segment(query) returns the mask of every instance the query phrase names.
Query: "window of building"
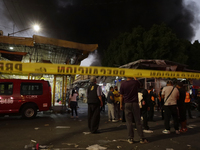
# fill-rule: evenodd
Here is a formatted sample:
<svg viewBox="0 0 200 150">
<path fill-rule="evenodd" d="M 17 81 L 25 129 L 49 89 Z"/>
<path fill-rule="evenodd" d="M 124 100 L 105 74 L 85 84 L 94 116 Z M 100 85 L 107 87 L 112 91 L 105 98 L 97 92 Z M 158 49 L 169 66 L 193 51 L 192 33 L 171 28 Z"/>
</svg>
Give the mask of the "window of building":
<svg viewBox="0 0 200 150">
<path fill-rule="evenodd" d="M 43 93 L 43 87 L 42 83 L 21 83 L 21 90 L 20 94 L 23 95 L 42 95 Z"/>
<path fill-rule="evenodd" d="M 12 95 L 13 93 L 13 83 L 3 82 L 5 83 L 0 83 L 0 95 Z"/>
</svg>

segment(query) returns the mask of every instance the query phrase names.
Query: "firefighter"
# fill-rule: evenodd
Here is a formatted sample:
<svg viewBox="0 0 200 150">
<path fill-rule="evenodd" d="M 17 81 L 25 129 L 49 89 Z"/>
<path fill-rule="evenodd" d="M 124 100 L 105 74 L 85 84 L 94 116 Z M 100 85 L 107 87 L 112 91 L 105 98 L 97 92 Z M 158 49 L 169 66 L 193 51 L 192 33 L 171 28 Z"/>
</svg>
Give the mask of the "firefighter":
<svg viewBox="0 0 200 150">
<path fill-rule="evenodd" d="M 191 114 L 191 102 L 190 104 L 191 100 L 189 92 L 186 92 L 185 102 L 186 112 L 187 113 L 188 111 L 189 118 L 192 119 L 193 119 L 192 115 Z"/>
<path fill-rule="evenodd" d="M 155 121 L 153 120 L 154 114 L 154 107 L 156 103 L 155 102 L 155 95 L 153 91 L 153 86 L 150 86 L 148 92 L 148 96 L 149 106 L 150 108 L 148 112 L 148 120 L 151 121 Z"/>
</svg>

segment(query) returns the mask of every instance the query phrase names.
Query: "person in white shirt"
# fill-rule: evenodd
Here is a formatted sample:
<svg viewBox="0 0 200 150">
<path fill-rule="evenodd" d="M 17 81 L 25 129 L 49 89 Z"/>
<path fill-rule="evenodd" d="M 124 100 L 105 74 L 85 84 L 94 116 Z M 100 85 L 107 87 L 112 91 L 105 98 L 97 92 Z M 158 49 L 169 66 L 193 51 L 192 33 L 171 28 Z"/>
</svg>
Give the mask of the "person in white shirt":
<svg viewBox="0 0 200 150">
<path fill-rule="evenodd" d="M 170 120 L 171 116 L 173 117 L 174 125 L 175 130 L 176 134 L 180 134 L 179 129 L 178 111 L 177 106 L 177 101 L 179 98 L 179 92 L 177 88 L 173 86 L 173 85 L 172 81 L 167 81 L 167 86 L 163 88 L 162 93 L 162 98 L 164 98 L 164 118 L 165 130 L 163 130 L 163 133 L 166 134 L 170 134 Z"/>
</svg>

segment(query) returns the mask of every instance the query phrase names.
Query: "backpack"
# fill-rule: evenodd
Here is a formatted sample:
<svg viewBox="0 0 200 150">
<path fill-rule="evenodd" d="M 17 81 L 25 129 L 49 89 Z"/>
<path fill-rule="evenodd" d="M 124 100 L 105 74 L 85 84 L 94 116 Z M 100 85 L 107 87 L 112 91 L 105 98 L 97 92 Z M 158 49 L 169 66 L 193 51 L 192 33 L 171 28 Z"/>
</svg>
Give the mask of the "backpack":
<svg viewBox="0 0 200 150">
<path fill-rule="evenodd" d="M 138 92 L 138 100 L 139 106 L 141 109 L 144 104 L 145 106 L 145 101 L 143 99 L 143 93 L 142 92 Z"/>
<path fill-rule="evenodd" d="M 138 97 L 139 107 L 142 108 L 142 103 L 141 103 L 143 99 L 143 93 L 139 92 L 138 93 Z"/>
</svg>

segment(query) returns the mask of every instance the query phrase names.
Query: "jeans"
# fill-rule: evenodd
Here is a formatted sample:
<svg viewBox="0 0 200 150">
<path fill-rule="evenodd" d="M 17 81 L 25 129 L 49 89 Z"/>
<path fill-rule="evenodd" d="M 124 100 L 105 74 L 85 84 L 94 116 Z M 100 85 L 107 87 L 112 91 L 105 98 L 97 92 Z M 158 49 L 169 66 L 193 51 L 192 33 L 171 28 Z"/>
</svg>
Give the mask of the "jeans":
<svg viewBox="0 0 200 150">
<path fill-rule="evenodd" d="M 164 106 L 164 120 L 165 128 L 166 130 L 170 130 L 170 121 L 172 115 L 174 123 L 174 128 L 175 130 L 179 130 L 179 125 L 178 114 L 178 110 L 176 105 L 171 105 L 169 106 Z"/>
<path fill-rule="evenodd" d="M 132 139 L 134 138 L 134 134 L 132 122 L 133 121 L 133 117 L 134 115 L 135 123 L 137 128 L 138 134 L 142 140 L 142 138 L 144 138 L 141 122 L 140 110 L 139 105 L 138 103 L 125 103 L 125 115 L 126 121 L 128 132 L 128 137 Z"/>
<path fill-rule="evenodd" d="M 76 116 L 78 116 L 77 111 L 77 102 L 73 101 L 71 101 L 70 104 L 72 115 L 73 117 L 73 112 L 75 111 Z"/>
<path fill-rule="evenodd" d="M 114 104 L 112 103 L 107 103 L 108 107 L 108 116 L 109 120 L 114 120 L 115 119 L 114 108 Z"/>
</svg>

